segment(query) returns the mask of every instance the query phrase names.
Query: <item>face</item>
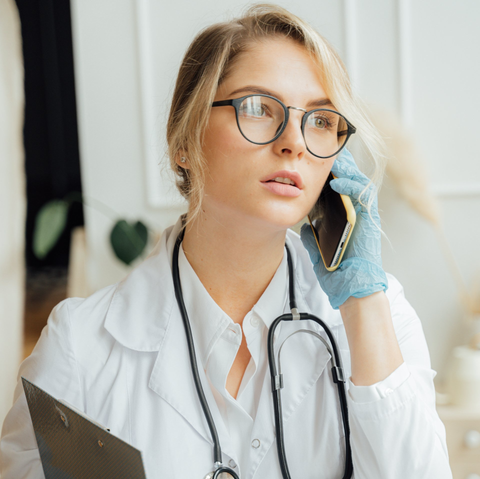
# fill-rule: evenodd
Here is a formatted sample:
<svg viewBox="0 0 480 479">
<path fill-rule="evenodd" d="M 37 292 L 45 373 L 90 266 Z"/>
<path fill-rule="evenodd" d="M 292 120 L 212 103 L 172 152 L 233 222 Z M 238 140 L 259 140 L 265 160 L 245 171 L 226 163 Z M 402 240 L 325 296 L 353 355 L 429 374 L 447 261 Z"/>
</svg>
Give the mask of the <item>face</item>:
<svg viewBox="0 0 480 479">
<path fill-rule="evenodd" d="M 243 137 L 236 124 L 235 110 L 233 106 L 212 107 L 203 147 L 208 164 L 203 210 L 220 220 L 227 218 L 235 223 L 284 230 L 302 220 L 309 212 L 318 198 L 336 157 L 322 159 L 314 156 L 308 152 L 301 130 L 303 111 L 291 109 L 288 123 L 281 136 L 271 143 L 264 145 L 253 144 Z M 215 101 L 237 98 L 257 92 L 243 88 L 247 86 L 255 86 L 267 91 L 288 106 L 295 106 L 308 111 L 316 107 L 307 107 L 308 101 L 326 98 L 315 65 L 303 47 L 288 39 L 270 39 L 257 44 L 240 58 L 231 73 L 218 89 Z M 300 175 L 303 185 L 296 196 L 286 196 L 272 190 L 263 181 L 266 177 L 281 170 L 294 171 Z M 333 108 L 329 104 L 323 108 Z"/>
</svg>

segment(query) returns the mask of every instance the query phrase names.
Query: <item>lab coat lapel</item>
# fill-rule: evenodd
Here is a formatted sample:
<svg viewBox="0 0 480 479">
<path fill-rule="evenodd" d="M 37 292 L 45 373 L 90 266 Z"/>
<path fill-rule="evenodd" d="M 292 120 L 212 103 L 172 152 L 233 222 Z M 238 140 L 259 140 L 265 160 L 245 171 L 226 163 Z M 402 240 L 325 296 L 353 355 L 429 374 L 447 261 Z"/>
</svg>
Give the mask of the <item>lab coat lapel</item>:
<svg viewBox="0 0 480 479">
<path fill-rule="evenodd" d="M 149 387 L 169 404 L 204 438 L 213 445 L 211 434 L 198 397 L 192 373 L 186 337 L 181 315 L 176 309 L 172 314 L 166 336 L 158 355 L 149 382 Z M 199 374 L 205 396 L 215 424 L 222 448 L 222 452 L 236 460 L 235 454 L 232 449 L 228 433 L 207 379 L 204 369 L 199 365 Z M 200 357 L 197 353 L 197 364 L 201 365 Z"/>
</svg>

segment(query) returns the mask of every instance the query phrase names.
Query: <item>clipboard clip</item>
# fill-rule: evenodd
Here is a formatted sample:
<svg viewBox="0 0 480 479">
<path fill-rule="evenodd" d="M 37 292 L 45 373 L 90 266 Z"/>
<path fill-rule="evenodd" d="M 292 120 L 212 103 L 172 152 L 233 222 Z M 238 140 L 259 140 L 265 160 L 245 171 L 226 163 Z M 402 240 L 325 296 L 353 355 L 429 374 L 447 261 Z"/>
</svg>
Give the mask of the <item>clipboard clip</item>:
<svg viewBox="0 0 480 479">
<path fill-rule="evenodd" d="M 57 403 L 58 402 L 66 406 L 74 411 L 79 415 L 83 417 L 99 427 L 104 430 L 110 433 L 110 429 L 104 426 L 91 418 L 77 408 L 66 401 L 67 400 L 61 399 L 57 399 Z M 56 405 L 56 409 L 59 411 L 61 420 L 62 420 L 67 428 L 69 427 L 68 418 L 66 414 L 57 406 Z"/>
</svg>

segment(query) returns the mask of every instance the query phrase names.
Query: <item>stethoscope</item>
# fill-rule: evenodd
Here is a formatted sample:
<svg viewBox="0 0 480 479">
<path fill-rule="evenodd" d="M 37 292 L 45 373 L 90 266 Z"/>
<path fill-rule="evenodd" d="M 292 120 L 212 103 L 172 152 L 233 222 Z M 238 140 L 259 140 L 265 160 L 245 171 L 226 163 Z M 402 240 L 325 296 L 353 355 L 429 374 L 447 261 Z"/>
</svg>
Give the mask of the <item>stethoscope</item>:
<svg viewBox="0 0 480 479">
<path fill-rule="evenodd" d="M 337 384 L 343 424 L 345 435 L 345 467 L 343 479 L 351 478 L 353 471 L 350 442 L 350 433 L 344 376 L 341 358 L 339 354 L 336 342 L 331 332 L 324 322 L 310 313 L 299 313 L 295 301 L 293 266 L 289 249 L 286 245 L 289 273 L 289 293 L 291 313 L 280 315 L 271 325 L 268 332 L 268 358 L 271 377 L 276 434 L 277 451 L 283 479 L 291 479 L 287 463 L 285 451 L 283 425 L 281 397 L 281 390 L 284 386 L 284 382 L 280 362 L 281 351 L 285 341 L 295 334 L 305 332 L 318 338 L 325 346 L 331 356 L 333 381 Z M 237 473 L 222 463 L 222 453 L 216 427 L 202 387 L 199 375 L 192 333 L 183 297 L 179 275 L 178 264 L 179 248 L 184 236 L 185 228 L 183 228 L 176 240 L 172 260 L 172 273 L 176 299 L 182 316 L 186 334 L 193 377 L 198 396 L 213 440 L 214 470 L 207 475 L 205 479 L 219 479 L 221 473 L 226 473 L 235 479 L 239 479 Z M 298 330 L 288 336 L 281 345 L 278 352 L 278 375 L 274 356 L 273 341 L 275 329 L 281 321 L 296 321 L 298 320 L 313 320 L 323 328 L 330 341 L 331 347 L 321 335 L 313 331 L 304 329 Z"/>
</svg>

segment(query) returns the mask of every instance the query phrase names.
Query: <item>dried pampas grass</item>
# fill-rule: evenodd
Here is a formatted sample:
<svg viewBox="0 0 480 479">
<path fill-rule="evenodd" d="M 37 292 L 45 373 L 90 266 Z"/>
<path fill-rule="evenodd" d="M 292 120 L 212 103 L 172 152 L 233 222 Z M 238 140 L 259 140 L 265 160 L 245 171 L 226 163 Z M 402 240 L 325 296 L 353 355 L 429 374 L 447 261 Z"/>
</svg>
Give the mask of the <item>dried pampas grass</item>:
<svg viewBox="0 0 480 479">
<path fill-rule="evenodd" d="M 412 136 L 394 115 L 375 107 L 370 107 L 371 119 L 384 138 L 387 148 L 388 161 L 386 169 L 386 174 L 392 181 L 398 192 L 417 213 L 434 225 L 440 224 L 440 210 L 436 200 L 429 190 L 428 174 L 424 159 L 414 141 Z"/>
<path fill-rule="evenodd" d="M 374 106 L 369 106 L 371 120 L 383 136 L 387 147 L 388 162 L 386 169 L 386 174 L 391 180 L 400 196 L 422 217 L 432 224 L 437 235 L 444 256 L 456 282 L 459 294 L 459 300 L 468 317 L 472 317 L 480 314 L 480 298 L 474 298 L 473 294 L 469 292 L 454 256 L 445 236 L 441 221 L 440 209 L 437 201 L 431 192 L 429 187 L 428 174 L 424 158 L 412 135 L 396 116 Z M 476 288 L 477 294 L 480 289 Z"/>
</svg>

